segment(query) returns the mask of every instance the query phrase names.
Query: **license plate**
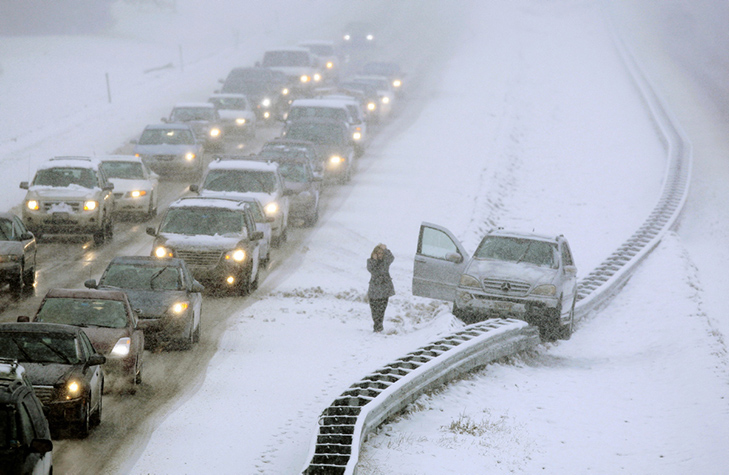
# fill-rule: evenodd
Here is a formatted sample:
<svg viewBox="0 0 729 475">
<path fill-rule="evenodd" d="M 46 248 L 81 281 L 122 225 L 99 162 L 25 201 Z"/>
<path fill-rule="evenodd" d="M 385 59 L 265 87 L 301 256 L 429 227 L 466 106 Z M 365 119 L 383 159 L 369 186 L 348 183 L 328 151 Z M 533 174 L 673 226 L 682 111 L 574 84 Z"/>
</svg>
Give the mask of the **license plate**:
<svg viewBox="0 0 729 475">
<path fill-rule="evenodd" d="M 509 302 L 498 301 L 493 303 L 493 306 L 494 310 L 504 312 L 508 312 L 512 309 L 513 303 Z"/>
<path fill-rule="evenodd" d="M 53 221 L 65 221 L 69 220 L 69 214 L 66 212 L 54 212 L 51 218 L 52 218 Z"/>
</svg>

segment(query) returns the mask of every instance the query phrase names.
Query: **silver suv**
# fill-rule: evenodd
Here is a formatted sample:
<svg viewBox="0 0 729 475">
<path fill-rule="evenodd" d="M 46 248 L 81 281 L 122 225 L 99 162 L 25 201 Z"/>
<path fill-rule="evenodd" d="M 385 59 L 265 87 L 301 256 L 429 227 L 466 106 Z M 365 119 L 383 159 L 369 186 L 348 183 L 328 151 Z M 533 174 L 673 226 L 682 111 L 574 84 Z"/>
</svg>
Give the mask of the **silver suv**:
<svg viewBox="0 0 729 475">
<path fill-rule="evenodd" d="M 232 290 L 236 290 L 245 295 L 258 286 L 260 262 L 263 257 L 260 252 L 261 242 L 264 238 L 263 232 L 257 230 L 255 219 L 248 204 L 237 200 L 217 198 L 189 197 L 179 199 L 171 204 L 163 217 L 158 230 L 150 227 L 146 230 L 148 234 L 155 237 L 151 255 L 161 258 L 175 257 L 183 259 L 196 280 Z"/>
<path fill-rule="evenodd" d="M 573 330 L 577 272 L 567 240 L 562 235 L 552 236 L 496 230 L 486 234 L 471 258 L 457 238 L 447 229 L 431 223 L 421 223 L 413 275 L 413 294 L 453 302 L 453 314 L 468 324 L 491 317 L 514 317 L 539 327 L 542 340 L 569 339 Z"/>
<path fill-rule="evenodd" d="M 112 185 L 100 168 L 98 161 L 89 157 L 74 157 L 55 157 L 40 166 L 32 182 L 21 182 L 20 188 L 28 190 L 22 210 L 22 219 L 27 229 L 37 237 L 47 234 L 92 234 L 96 244 L 100 244 L 113 236 L 113 213 L 115 205 Z"/>
</svg>

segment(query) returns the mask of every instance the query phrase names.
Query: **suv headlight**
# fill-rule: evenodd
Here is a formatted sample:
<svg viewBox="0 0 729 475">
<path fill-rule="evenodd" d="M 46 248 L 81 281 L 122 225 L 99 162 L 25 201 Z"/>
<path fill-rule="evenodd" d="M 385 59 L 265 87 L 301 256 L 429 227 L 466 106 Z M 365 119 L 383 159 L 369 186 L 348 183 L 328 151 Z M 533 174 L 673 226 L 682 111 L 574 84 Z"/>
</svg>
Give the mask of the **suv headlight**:
<svg viewBox="0 0 729 475">
<path fill-rule="evenodd" d="M 317 73 L 313 75 L 313 79 L 316 83 L 317 82 L 321 81 L 322 78 L 320 74 Z"/>
<path fill-rule="evenodd" d="M 130 352 L 131 342 L 131 337 L 121 337 L 114 346 L 110 354 L 114 357 L 123 357 L 127 356 Z"/>
<path fill-rule="evenodd" d="M 148 191 L 144 190 L 134 190 L 127 193 L 127 196 L 133 198 L 139 198 L 146 195 Z"/>
<path fill-rule="evenodd" d="M 82 396 L 83 385 L 79 381 L 72 379 L 67 382 L 65 386 L 65 390 L 66 394 L 65 399 L 67 400 L 74 399 L 78 398 Z"/>
<path fill-rule="evenodd" d="M 264 208 L 265 213 L 270 216 L 274 216 L 279 210 L 279 206 L 277 202 L 272 202 L 267 204 Z"/>
<path fill-rule="evenodd" d="M 225 254 L 225 260 L 232 260 L 236 262 L 243 262 L 246 258 L 246 254 L 245 250 L 241 249 L 236 249 L 231 251 L 230 251 Z"/>
<path fill-rule="evenodd" d="M 215 127 L 214 127 L 210 129 L 209 133 L 210 137 L 215 138 L 219 137 L 221 135 L 221 131 L 219 128 Z"/>
<path fill-rule="evenodd" d="M 39 208 L 39 202 L 36 200 L 28 200 L 26 203 L 27 208 L 31 210 L 38 210 Z"/>
<path fill-rule="evenodd" d="M 533 295 L 552 296 L 556 294 L 556 286 L 549 284 L 544 284 L 536 287 L 532 292 Z"/>
<path fill-rule="evenodd" d="M 476 278 L 470 275 L 466 274 L 462 274 L 460 278 L 459 285 L 460 287 L 481 288 L 480 281 Z"/>
<path fill-rule="evenodd" d="M 303 83 L 307 83 L 311 81 L 311 77 L 307 75 L 303 75 L 300 77 L 300 81 Z"/>
<path fill-rule="evenodd" d="M 195 153 L 191 152 L 187 152 L 184 157 L 187 161 L 191 161 L 195 159 L 196 157 Z"/>
<path fill-rule="evenodd" d="M 271 99 L 269 98 L 265 98 L 261 101 L 261 105 L 266 108 L 270 107 L 271 105 Z"/>
<path fill-rule="evenodd" d="M 184 301 L 186 302 L 178 302 L 172 305 L 169 309 L 169 313 L 173 315 L 180 315 L 184 313 L 188 308 L 189 306 L 189 302 Z"/>
<path fill-rule="evenodd" d="M 84 202 L 83 209 L 86 211 L 93 211 L 97 208 L 98 204 L 98 202 L 94 200 L 89 200 Z"/>
<path fill-rule="evenodd" d="M 174 257 L 174 252 L 170 249 L 164 246 L 159 246 L 155 248 L 153 253 L 155 257 L 159 258 Z"/>
<path fill-rule="evenodd" d="M 341 164 L 345 162 L 344 158 L 338 155 L 334 155 L 329 158 L 329 163 L 334 166 L 338 166 Z"/>
<path fill-rule="evenodd" d="M 244 118 L 236 118 L 235 121 L 236 125 L 241 126 L 245 125 L 246 123 L 246 119 Z"/>
</svg>

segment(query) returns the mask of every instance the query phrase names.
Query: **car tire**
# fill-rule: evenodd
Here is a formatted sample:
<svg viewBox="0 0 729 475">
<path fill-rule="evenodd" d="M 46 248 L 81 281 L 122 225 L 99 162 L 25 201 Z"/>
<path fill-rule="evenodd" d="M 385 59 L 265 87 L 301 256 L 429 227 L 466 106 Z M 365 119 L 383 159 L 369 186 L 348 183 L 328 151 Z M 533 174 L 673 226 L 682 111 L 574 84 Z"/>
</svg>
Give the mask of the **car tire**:
<svg viewBox="0 0 729 475">
<path fill-rule="evenodd" d="M 88 437 L 90 430 L 91 425 L 90 402 L 91 397 L 89 393 L 85 399 L 83 408 L 82 413 L 81 421 L 77 423 L 75 430 L 75 434 L 77 438 L 84 439 Z"/>
<path fill-rule="evenodd" d="M 319 213 L 318 204 L 312 215 L 306 218 L 304 223 L 305 227 L 310 227 L 314 226 L 317 222 L 319 218 Z"/>
<path fill-rule="evenodd" d="M 21 296 L 23 292 L 25 284 L 24 273 L 24 266 L 22 265 L 18 272 L 17 276 L 13 277 L 13 278 L 9 283 L 9 288 L 11 293 L 15 296 Z"/>
<path fill-rule="evenodd" d="M 98 406 L 96 410 L 90 415 L 89 420 L 89 425 L 94 427 L 100 425 L 101 421 L 103 404 L 103 399 L 104 398 L 100 397 Z"/>
<path fill-rule="evenodd" d="M 192 348 L 194 341 L 194 331 L 193 327 L 194 323 L 194 318 L 190 323 L 190 329 L 187 336 L 180 340 L 178 344 L 179 349 L 185 351 L 189 350 Z"/>
<path fill-rule="evenodd" d="M 149 208 L 146 214 L 146 218 L 149 219 L 154 218 L 157 214 L 157 207 L 154 207 L 154 193 L 153 191 L 150 195 L 149 204 Z"/>
<path fill-rule="evenodd" d="M 200 340 L 201 328 L 200 330 L 201 322 L 201 317 L 193 333 L 193 343 L 198 343 Z"/>
<path fill-rule="evenodd" d="M 94 243 L 96 245 L 102 245 L 105 243 L 107 235 L 106 234 L 106 227 L 102 224 L 101 228 L 97 229 L 93 235 Z"/>
<path fill-rule="evenodd" d="M 559 339 L 564 340 L 569 340 L 574 330 L 574 311 L 575 303 L 573 300 L 572 306 L 570 312 L 570 320 L 568 324 L 560 327 L 559 335 Z"/>
<path fill-rule="evenodd" d="M 36 275 L 36 271 L 34 266 L 32 268 L 26 271 L 23 275 L 23 281 L 24 285 L 26 288 L 35 286 Z"/>
</svg>

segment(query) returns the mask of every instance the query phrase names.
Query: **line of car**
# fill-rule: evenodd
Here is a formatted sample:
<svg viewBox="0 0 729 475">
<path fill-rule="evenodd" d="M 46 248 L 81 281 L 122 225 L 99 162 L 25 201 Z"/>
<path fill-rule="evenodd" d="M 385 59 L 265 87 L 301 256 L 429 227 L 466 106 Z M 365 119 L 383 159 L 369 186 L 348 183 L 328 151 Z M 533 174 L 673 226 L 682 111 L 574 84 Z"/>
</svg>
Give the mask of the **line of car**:
<svg viewBox="0 0 729 475">
<path fill-rule="evenodd" d="M 34 290 L 38 239 L 58 235 L 89 234 L 97 246 L 113 238 L 115 221 L 121 217 L 149 220 L 162 211 L 158 226 L 145 230 L 155 239 L 149 256 L 120 256 L 113 258 L 98 280 L 86 280 L 84 289 L 52 288 L 46 293 L 34 315 L 18 317 L 16 323 L 0 323 L 0 412 L 12 411 L 13 424 L 0 427 L 13 431 L 16 449 L 0 455 L 13 458 L 19 473 L 49 473 L 52 466 L 52 437 L 75 436 L 83 439 L 102 419 L 104 392 L 135 393 L 143 380 L 145 349 L 189 349 L 201 338 L 203 293 L 206 289 L 244 296 L 257 288 L 261 273 L 273 250 L 286 242 L 289 226 L 314 226 L 319 218 L 320 197 L 327 185 L 347 183 L 353 175 L 357 158 L 364 153 L 372 125 L 387 117 L 380 112 L 383 102 L 375 89 L 364 83 L 347 89 L 339 87 L 340 66 L 348 60 L 336 53 L 333 41 L 308 41 L 291 48 L 266 51 L 260 66 L 235 69 L 206 102 L 177 103 L 161 123 L 146 125 L 131 155 L 53 157 L 39 166 L 32 180 L 19 185 L 27 191 L 19 217 L 11 213 L 0 214 L 0 281 L 19 297 Z M 227 154 L 230 144 L 256 137 L 256 127 L 280 123 L 284 126 L 281 136 L 265 144 L 255 155 Z M 177 199 L 164 210 L 159 210 L 160 181 L 182 175 L 191 178 L 190 195 Z M 254 97 L 252 76 L 257 76 L 262 93 Z M 35 427 L 31 432 L 22 414 L 32 414 Z M 207 167 L 205 157 L 217 152 Z"/>
</svg>

